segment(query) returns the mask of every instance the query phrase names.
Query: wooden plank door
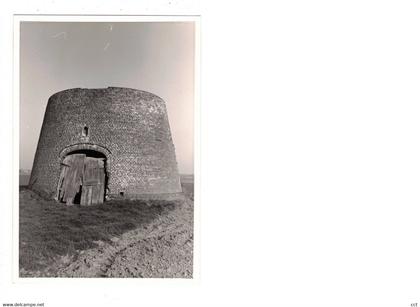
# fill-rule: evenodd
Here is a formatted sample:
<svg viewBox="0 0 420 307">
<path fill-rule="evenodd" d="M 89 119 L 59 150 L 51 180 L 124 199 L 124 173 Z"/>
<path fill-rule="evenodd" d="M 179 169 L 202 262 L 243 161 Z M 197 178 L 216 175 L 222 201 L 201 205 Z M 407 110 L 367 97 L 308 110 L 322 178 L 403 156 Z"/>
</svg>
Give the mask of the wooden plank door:
<svg viewBox="0 0 420 307">
<path fill-rule="evenodd" d="M 104 200 L 105 178 L 104 159 L 100 158 L 86 157 L 85 159 L 84 166 L 83 183 L 81 199 L 81 206 L 88 206 L 98 204 L 102 204 Z"/>
<path fill-rule="evenodd" d="M 82 184 L 82 179 L 84 166 L 85 154 L 73 154 L 66 157 L 63 161 L 62 166 L 62 170 L 60 176 L 58 188 L 58 199 L 63 202 L 66 202 L 67 205 L 73 205 L 74 199 L 76 195 L 79 191 Z"/>
<path fill-rule="evenodd" d="M 68 155 L 67 158 L 66 156 L 61 164 L 61 170 L 59 180 L 57 187 L 56 200 L 61 201 L 63 201 L 64 195 L 64 180 L 68 171 L 70 166 L 69 161 L 71 159 Z"/>
</svg>

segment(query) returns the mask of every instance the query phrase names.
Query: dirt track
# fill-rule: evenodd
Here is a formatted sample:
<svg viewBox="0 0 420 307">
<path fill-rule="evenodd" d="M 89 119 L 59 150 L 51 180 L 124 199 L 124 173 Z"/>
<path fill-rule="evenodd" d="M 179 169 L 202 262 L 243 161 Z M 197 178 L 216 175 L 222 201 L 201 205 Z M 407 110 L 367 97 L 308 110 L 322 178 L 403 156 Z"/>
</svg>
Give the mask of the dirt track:
<svg viewBox="0 0 420 307">
<path fill-rule="evenodd" d="M 184 199 L 173 202 L 168 205 L 160 205 L 155 203 L 129 204 L 112 204 L 107 207 L 95 207 L 87 210 L 59 207 L 62 205 L 51 201 L 45 201 L 28 189 L 21 189 L 20 194 L 20 277 L 133 277 L 156 278 L 193 278 L 193 182 L 183 182 Z M 94 233 L 100 233 L 117 222 L 124 225 L 138 225 L 111 237 L 104 236 L 105 240 L 92 241 L 89 248 L 74 249 L 71 253 L 59 251 L 72 249 L 58 248 L 56 256 L 51 256 L 48 246 L 53 247 L 46 242 L 44 238 L 57 242 L 58 247 L 71 246 L 77 243 L 79 235 L 89 241 L 89 230 L 95 229 Z M 34 258 L 34 254 L 38 251 L 44 251 L 40 258 Z M 136 219 L 128 221 L 128 217 L 133 214 Z M 46 263 L 37 269 L 35 263 Z"/>
<path fill-rule="evenodd" d="M 173 211 L 157 219 L 145 227 L 128 232 L 119 237 L 115 237 L 112 244 L 97 242 L 100 247 L 80 252 L 74 262 L 64 256 L 56 265 L 57 277 L 140 277 L 169 278 L 173 277 L 192 278 L 193 250 L 192 200 L 186 200 L 183 204 L 179 204 Z"/>
</svg>

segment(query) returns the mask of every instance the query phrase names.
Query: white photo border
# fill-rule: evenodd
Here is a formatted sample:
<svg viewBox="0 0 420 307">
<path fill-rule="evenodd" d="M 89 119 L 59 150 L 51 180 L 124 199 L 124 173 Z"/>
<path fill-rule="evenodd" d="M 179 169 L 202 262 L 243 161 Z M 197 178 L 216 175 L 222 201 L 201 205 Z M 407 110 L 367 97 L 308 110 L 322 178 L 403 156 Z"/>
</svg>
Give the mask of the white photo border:
<svg viewBox="0 0 420 307">
<path fill-rule="evenodd" d="M 200 121 L 201 117 L 200 104 L 200 64 L 201 60 L 200 45 L 200 15 L 79 15 L 65 14 L 61 15 L 13 14 L 13 21 L 13 144 L 13 176 L 12 180 L 13 194 L 12 210 L 13 218 L 12 242 L 13 246 L 12 263 L 12 284 L 45 284 L 54 283 L 73 284 L 98 282 L 115 283 L 119 285 L 123 283 L 159 286 L 157 285 L 180 284 L 197 285 L 201 283 L 200 266 L 201 239 L 200 230 L 200 201 L 201 197 L 200 174 L 201 168 L 200 159 L 201 155 L 200 148 Z M 193 279 L 167 278 L 38 278 L 19 278 L 19 162 L 19 145 L 20 83 L 20 28 L 21 22 L 136 22 L 194 22 L 194 33 L 195 37 L 194 44 L 194 218 L 193 227 L 194 236 L 193 259 Z"/>
</svg>

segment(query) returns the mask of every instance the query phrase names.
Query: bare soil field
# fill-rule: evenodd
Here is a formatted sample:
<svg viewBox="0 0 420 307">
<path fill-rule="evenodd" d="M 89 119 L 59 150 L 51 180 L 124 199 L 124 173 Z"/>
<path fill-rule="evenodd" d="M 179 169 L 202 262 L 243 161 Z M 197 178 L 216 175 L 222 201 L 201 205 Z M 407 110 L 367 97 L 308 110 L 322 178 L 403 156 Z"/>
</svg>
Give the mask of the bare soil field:
<svg viewBox="0 0 420 307">
<path fill-rule="evenodd" d="M 132 277 L 155 278 L 193 278 L 193 219 L 194 181 L 189 177 L 183 177 L 182 185 L 185 198 L 175 201 L 163 201 L 159 200 L 147 201 L 109 201 L 102 205 L 89 207 L 67 206 L 43 199 L 25 187 L 20 187 L 19 222 L 19 255 L 20 277 Z"/>
</svg>

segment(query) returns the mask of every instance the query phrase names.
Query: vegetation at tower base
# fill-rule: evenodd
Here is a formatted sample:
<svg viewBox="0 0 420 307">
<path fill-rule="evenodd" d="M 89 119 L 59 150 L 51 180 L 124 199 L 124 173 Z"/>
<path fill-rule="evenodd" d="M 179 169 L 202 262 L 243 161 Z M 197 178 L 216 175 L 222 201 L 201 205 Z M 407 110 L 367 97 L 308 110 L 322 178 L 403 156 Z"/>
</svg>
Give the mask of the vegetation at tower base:
<svg viewBox="0 0 420 307">
<path fill-rule="evenodd" d="M 190 175 L 181 175 L 181 182 L 184 198 L 176 201 L 158 200 L 133 200 L 125 199 L 108 201 L 107 205 L 79 207 L 71 206 L 58 206 L 54 200 L 46 200 L 24 186 L 20 186 L 19 199 L 19 277 L 116 277 L 193 278 L 193 248 L 194 244 L 193 223 L 194 177 Z"/>
<path fill-rule="evenodd" d="M 69 194 L 80 198 L 81 204 L 89 198 L 89 204 L 95 204 L 94 200 L 102 197 L 107 198 L 151 199 L 176 197 L 181 191 L 180 181 L 165 103 L 159 96 L 143 91 L 125 88 L 110 87 L 102 89 L 88 89 L 76 88 L 59 92 L 51 96 L 47 105 L 36 152 L 29 185 L 32 190 L 47 198 L 65 201 Z M 73 188 L 81 186 L 79 190 Z"/>
</svg>

